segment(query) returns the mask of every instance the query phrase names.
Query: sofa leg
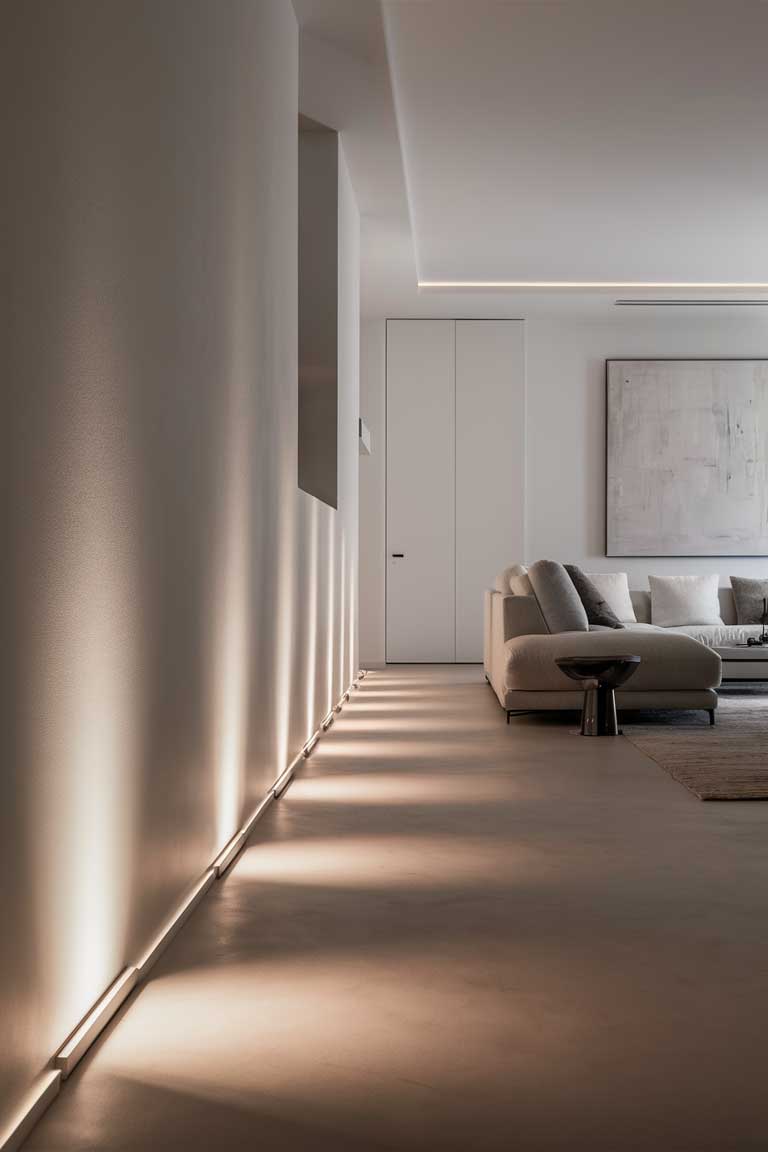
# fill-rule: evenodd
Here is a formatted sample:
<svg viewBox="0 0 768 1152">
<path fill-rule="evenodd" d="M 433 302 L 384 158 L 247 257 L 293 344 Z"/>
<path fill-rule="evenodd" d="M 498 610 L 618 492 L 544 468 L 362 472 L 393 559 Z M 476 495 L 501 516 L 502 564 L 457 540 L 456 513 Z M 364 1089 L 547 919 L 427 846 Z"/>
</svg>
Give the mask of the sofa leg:
<svg viewBox="0 0 768 1152">
<path fill-rule="evenodd" d="M 506 715 L 506 722 L 508 726 L 510 724 L 511 712 L 510 710 L 507 710 Z"/>
<path fill-rule="evenodd" d="M 708 710 L 710 727 L 715 725 L 715 710 L 713 709 Z"/>
</svg>

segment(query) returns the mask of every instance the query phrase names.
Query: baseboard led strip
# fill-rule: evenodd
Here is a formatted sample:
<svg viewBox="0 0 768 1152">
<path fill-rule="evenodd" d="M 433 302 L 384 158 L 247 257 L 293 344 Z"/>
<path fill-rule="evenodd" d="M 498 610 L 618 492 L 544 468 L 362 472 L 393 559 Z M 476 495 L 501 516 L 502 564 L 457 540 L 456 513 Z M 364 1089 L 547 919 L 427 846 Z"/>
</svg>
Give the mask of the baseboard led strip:
<svg viewBox="0 0 768 1152">
<path fill-rule="evenodd" d="M 245 846 L 256 823 L 275 799 L 274 793 L 270 790 L 242 827 L 232 838 L 213 862 L 212 866 L 218 879 L 229 869 Z"/>
<path fill-rule="evenodd" d="M 184 925 L 213 883 L 217 875 L 214 867 L 210 867 L 201 878 L 178 909 L 151 944 L 137 964 L 137 971 L 140 978 L 144 978 L 148 972 L 180 929 Z"/>
<path fill-rule="evenodd" d="M 60 1070 L 63 1080 L 69 1076 L 98 1035 L 117 1011 L 136 985 L 139 973 L 137 967 L 127 967 L 101 997 L 54 1058 L 54 1066 Z"/>
<path fill-rule="evenodd" d="M 285 790 L 291 781 L 295 770 L 304 759 L 304 748 L 298 755 L 277 779 L 270 790 L 274 798 L 278 798 Z"/>
<path fill-rule="evenodd" d="M 62 1072 L 58 1069 L 44 1072 L 34 1083 L 15 1114 L 0 1135 L 0 1152 L 17 1152 L 37 1122 L 59 1093 L 62 1079 Z"/>
<path fill-rule="evenodd" d="M 51 1061 L 52 1066 L 36 1080 L 9 1123 L 0 1134 L 0 1152 L 17 1152 L 37 1122 L 60 1091 L 60 1087 L 138 984 L 144 980 L 165 949 L 189 918 L 215 881 L 224 875 L 245 845 L 256 823 L 275 799 L 280 796 L 292 779 L 295 769 L 311 754 L 321 735 L 334 723 L 335 715 L 350 698 L 350 690 L 359 687 L 359 682 L 367 673 L 361 670 L 353 682 L 289 766 L 278 778 L 243 826 L 224 847 L 136 964 L 125 968 L 94 1005 Z"/>
</svg>

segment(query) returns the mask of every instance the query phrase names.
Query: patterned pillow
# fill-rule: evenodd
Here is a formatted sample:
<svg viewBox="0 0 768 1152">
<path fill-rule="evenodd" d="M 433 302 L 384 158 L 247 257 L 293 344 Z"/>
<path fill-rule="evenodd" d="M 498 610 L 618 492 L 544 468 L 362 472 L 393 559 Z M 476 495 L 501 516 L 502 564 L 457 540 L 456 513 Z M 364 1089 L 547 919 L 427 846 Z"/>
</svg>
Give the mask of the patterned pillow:
<svg viewBox="0 0 768 1152">
<path fill-rule="evenodd" d="M 738 625 L 761 624 L 766 605 L 765 602 L 768 598 L 768 580 L 764 580 L 739 577 L 730 577 L 733 592 Z"/>
<path fill-rule="evenodd" d="M 566 564 L 564 566 L 574 585 L 586 612 L 589 624 L 621 629 L 625 627 L 591 580 L 578 566 Z"/>
</svg>

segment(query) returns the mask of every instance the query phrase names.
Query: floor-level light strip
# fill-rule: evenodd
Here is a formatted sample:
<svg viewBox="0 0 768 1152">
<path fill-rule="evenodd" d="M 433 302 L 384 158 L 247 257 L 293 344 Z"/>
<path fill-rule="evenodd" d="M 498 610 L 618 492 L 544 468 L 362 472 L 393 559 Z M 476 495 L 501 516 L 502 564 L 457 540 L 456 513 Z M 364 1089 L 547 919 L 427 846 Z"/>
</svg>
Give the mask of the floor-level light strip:
<svg viewBox="0 0 768 1152">
<path fill-rule="evenodd" d="M 275 798 L 280 796 L 293 778 L 293 774 L 296 768 L 304 760 L 304 750 L 302 749 L 298 756 L 293 760 L 278 778 L 272 786 L 271 791 Z"/>
<path fill-rule="evenodd" d="M 6 1127 L 0 1134 L 0 1151 L 5 1152 L 17 1152 L 32 1129 L 47 1108 L 59 1093 L 62 1077 L 61 1070 L 46 1071 L 36 1080 L 14 1116 Z"/>
<path fill-rule="evenodd" d="M 255 825 L 271 804 L 275 798 L 273 792 L 270 790 L 248 819 L 243 827 L 243 833 L 247 839 Z"/>
<path fill-rule="evenodd" d="M 214 867 L 210 867 L 204 874 L 181 905 L 160 932 L 139 961 L 137 966 L 139 977 L 143 979 L 173 938 L 188 919 L 213 883 L 217 875 Z"/>
<path fill-rule="evenodd" d="M 245 845 L 247 838 L 247 834 L 244 830 L 240 830 L 231 839 L 214 861 L 212 867 L 217 878 L 220 878 L 236 858 Z"/>
<path fill-rule="evenodd" d="M 275 799 L 280 796 L 292 779 L 295 770 L 311 753 L 323 733 L 333 724 L 336 715 L 350 699 L 350 689 L 359 687 L 359 682 L 367 673 L 362 670 L 291 763 L 278 778 L 260 803 L 239 831 L 235 833 L 146 950 L 136 965 L 126 967 L 95 1004 L 51 1061 L 53 1067 L 38 1078 L 10 1122 L 0 1134 L 0 1152 L 16 1152 L 59 1091 L 62 1081 L 66 1079 L 139 982 L 145 979 L 151 968 L 180 929 L 184 925 L 215 881 L 225 873 L 244 847 L 255 824 Z"/>
<path fill-rule="evenodd" d="M 136 967 L 127 967 L 97 1002 L 70 1038 L 53 1059 L 54 1066 L 59 1069 L 64 1079 L 69 1076 L 96 1037 L 103 1029 L 135 987 L 139 974 Z"/>
</svg>

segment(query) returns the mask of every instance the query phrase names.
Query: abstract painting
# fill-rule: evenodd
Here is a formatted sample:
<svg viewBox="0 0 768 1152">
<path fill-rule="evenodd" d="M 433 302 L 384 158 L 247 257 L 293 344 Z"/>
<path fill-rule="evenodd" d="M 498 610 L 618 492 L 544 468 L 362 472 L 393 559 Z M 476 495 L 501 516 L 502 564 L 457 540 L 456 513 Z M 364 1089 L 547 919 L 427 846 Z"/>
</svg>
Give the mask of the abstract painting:
<svg viewBox="0 0 768 1152">
<path fill-rule="evenodd" d="M 768 556 L 768 360 L 679 360 L 606 360 L 607 429 L 606 554 L 612 556 Z"/>
</svg>

